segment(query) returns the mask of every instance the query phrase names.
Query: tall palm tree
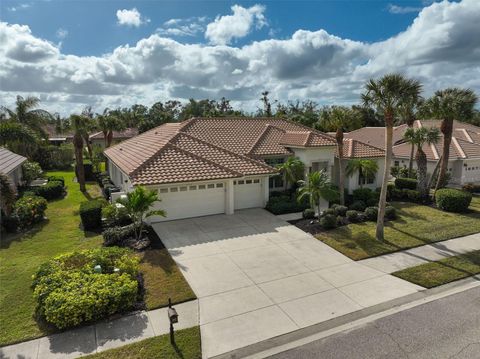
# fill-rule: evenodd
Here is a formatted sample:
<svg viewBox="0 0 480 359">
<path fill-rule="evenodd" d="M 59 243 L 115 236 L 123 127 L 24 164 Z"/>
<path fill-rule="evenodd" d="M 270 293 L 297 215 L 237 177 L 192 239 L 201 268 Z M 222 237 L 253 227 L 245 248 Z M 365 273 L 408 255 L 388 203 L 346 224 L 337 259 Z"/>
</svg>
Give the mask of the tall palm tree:
<svg viewBox="0 0 480 359">
<path fill-rule="evenodd" d="M 302 201 L 305 197 L 309 198 L 310 205 L 313 210 L 316 206 L 319 214 L 320 214 L 320 203 L 322 198 L 328 201 L 334 201 L 338 199 L 338 192 L 331 183 L 327 174 L 324 170 L 322 170 L 317 172 L 313 172 L 308 175 L 308 181 L 300 181 L 300 187 L 298 191 L 298 195 L 297 200 Z"/>
<path fill-rule="evenodd" d="M 102 115 L 97 115 L 96 118 L 97 126 L 102 132 L 104 136 L 105 148 L 110 147 L 113 139 L 113 131 L 119 131 L 125 129 L 125 127 L 123 123 L 115 114 L 111 112 L 106 108 Z"/>
<path fill-rule="evenodd" d="M 345 172 L 344 163 L 344 130 L 347 130 L 351 125 L 353 121 L 354 117 L 352 111 L 348 107 L 338 106 L 332 106 L 328 114 L 324 119 L 326 127 L 331 130 L 336 131 L 335 137 L 336 141 L 337 150 L 339 161 L 339 180 L 340 204 L 344 206 L 345 202 L 344 193 L 345 185 L 344 170 Z"/>
<path fill-rule="evenodd" d="M 283 163 L 277 165 L 277 168 L 284 177 L 285 175 L 286 186 L 288 189 L 288 184 L 290 183 L 294 184 L 303 179 L 304 175 L 304 169 L 305 167 L 303 162 L 299 158 L 295 157 L 290 157 Z"/>
<path fill-rule="evenodd" d="M 435 192 L 444 185 L 445 181 L 446 172 L 448 165 L 451 141 L 452 141 L 453 124 L 453 120 L 464 121 L 472 117 L 474 113 L 474 108 L 477 101 L 477 97 L 473 91 L 469 89 L 453 88 L 448 88 L 436 92 L 431 98 L 426 101 L 425 106 L 425 114 L 430 117 L 442 120 L 441 127 L 441 131 L 443 135 L 443 146 L 439 172 L 435 188 Z"/>
<path fill-rule="evenodd" d="M 412 128 L 417 118 L 417 112 L 419 108 L 422 104 L 423 99 L 419 95 L 417 98 L 413 97 L 408 101 L 406 101 L 401 105 L 399 110 L 401 122 L 406 124 L 410 130 Z M 412 178 L 413 166 L 413 160 L 415 148 L 415 144 L 411 144 L 409 159 L 408 174 L 408 178 Z"/>
<path fill-rule="evenodd" d="M 83 161 L 84 141 L 84 133 L 86 132 L 89 125 L 89 118 L 83 115 L 71 115 L 70 119 L 72 130 L 74 131 L 73 142 L 75 150 L 76 168 L 77 179 L 80 186 L 80 191 L 85 192 L 86 191 L 85 182 L 85 174 Z"/>
<path fill-rule="evenodd" d="M 423 145 L 437 143 L 440 138 L 440 134 L 438 128 L 427 128 L 423 127 L 418 129 L 408 128 L 404 135 L 404 139 L 413 146 L 416 146 L 417 150 L 415 157 L 417 165 L 417 180 L 418 178 L 417 189 L 422 195 L 424 197 L 428 196 L 429 190 L 427 178 L 427 157 L 423 149 Z"/>
<path fill-rule="evenodd" d="M 351 159 L 347 164 L 345 173 L 349 177 L 353 176 L 357 172 L 361 178 L 362 177 L 365 179 L 374 177 L 378 171 L 378 164 L 375 160 L 361 159 Z M 363 181 L 359 181 L 360 188 L 363 188 Z"/>
<path fill-rule="evenodd" d="M 47 135 L 44 129 L 44 126 L 48 120 L 53 120 L 52 114 L 45 110 L 36 108 L 40 102 L 38 98 L 29 96 L 25 98 L 21 96 L 17 96 L 15 107 L 15 111 L 2 106 L 2 110 L 8 115 L 9 120 L 19 123 L 28 128 L 42 137 L 47 139 Z"/>
<path fill-rule="evenodd" d="M 400 108 L 407 102 L 419 97 L 421 92 L 422 86 L 417 80 L 409 79 L 399 74 L 388 74 L 377 80 L 370 79 L 366 85 L 366 91 L 362 96 L 363 104 L 368 107 L 375 107 L 377 111 L 383 114 L 385 125 L 385 162 L 383 182 L 379 202 L 379 208 L 376 231 L 376 236 L 377 240 L 384 241 L 384 218 L 386 203 L 387 188 L 393 151 L 393 130 L 394 120 L 398 114 Z"/>
</svg>

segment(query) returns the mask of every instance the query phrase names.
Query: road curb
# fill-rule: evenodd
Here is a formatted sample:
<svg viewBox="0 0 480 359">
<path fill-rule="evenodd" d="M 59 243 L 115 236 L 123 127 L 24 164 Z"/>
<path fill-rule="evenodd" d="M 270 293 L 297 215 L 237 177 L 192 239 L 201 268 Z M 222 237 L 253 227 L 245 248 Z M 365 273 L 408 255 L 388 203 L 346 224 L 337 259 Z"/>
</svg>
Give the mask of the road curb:
<svg viewBox="0 0 480 359">
<path fill-rule="evenodd" d="M 353 329 L 357 327 L 380 318 L 442 298 L 470 289 L 480 286 L 480 275 L 467 278 L 434 288 L 428 289 L 370 307 L 317 324 L 272 338 L 241 348 L 222 354 L 212 357 L 212 359 L 264 358 L 332 335 L 347 330 Z"/>
</svg>

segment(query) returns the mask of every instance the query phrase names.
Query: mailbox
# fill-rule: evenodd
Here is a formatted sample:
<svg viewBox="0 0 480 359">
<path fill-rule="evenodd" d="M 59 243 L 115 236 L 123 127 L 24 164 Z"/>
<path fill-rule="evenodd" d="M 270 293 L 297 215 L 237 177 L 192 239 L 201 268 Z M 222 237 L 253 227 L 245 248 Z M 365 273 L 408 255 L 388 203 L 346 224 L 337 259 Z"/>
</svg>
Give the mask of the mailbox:
<svg viewBox="0 0 480 359">
<path fill-rule="evenodd" d="M 178 316 L 177 312 L 174 308 L 170 307 L 169 309 L 168 307 L 168 315 L 170 323 L 173 324 L 178 323 Z"/>
</svg>

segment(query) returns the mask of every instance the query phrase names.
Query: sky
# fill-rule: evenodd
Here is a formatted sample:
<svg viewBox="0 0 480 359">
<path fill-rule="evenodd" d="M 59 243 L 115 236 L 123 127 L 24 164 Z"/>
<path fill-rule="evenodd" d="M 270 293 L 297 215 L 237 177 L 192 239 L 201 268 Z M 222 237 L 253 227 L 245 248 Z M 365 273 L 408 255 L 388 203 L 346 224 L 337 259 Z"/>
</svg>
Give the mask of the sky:
<svg viewBox="0 0 480 359">
<path fill-rule="evenodd" d="M 43 108 L 66 115 L 91 105 L 95 111 L 140 103 L 147 105 L 170 99 L 185 101 L 190 98 L 230 99 L 237 108 L 252 112 L 258 107 L 261 92 L 269 90 L 271 99 L 281 101 L 312 100 L 322 104 L 357 104 L 366 81 L 396 71 L 424 83 L 424 96 L 429 96 L 437 89 L 454 86 L 470 87 L 480 94 L 480 0 L 444 1 L 421 0 L 415 1 L 345 1 L 191 1 L 58 1 L 54 0 L 18 1 L 3 0 L 0 4 L 0 105 L 12 106 L 17 95 L 34 95 L 41 99 Z"/>
</svg>

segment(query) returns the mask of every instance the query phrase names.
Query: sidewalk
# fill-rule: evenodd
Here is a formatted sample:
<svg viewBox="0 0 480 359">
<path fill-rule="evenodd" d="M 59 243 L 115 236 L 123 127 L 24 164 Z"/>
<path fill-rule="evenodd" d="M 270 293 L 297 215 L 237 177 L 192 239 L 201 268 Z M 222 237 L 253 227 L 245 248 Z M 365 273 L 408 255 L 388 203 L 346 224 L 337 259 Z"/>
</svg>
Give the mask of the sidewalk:
<svg viewBox="0 0 480 359">
<path fill-rule="evenodd" d="M 46 359 L 61 358 L 65 359 L 74 358 L 118 347 L 152 337 L 169 333 L 169 324 L 167 312 L 167 308 L 161 308 L 150 311 L 144 311 L 107 322 L 100 322 L 93 325 L 72 330 L 5 347 L 0 348 L 0 359 Z M 175 331 L 199 325 L 198 300 L 194 300 L 174 306 L 179 315 L 179 323 L 175 325 Z"/>
<path fill-rule="evenodd" d="M 358 261 L 359 263 L 388 274 L 411 267 L 433 261 L 437 261 L 445 258 L 462 254 L 480 249 L 480 233 L 474 234 L 418 247 L 402 251 L 384 255 Z"/>
</svg>

